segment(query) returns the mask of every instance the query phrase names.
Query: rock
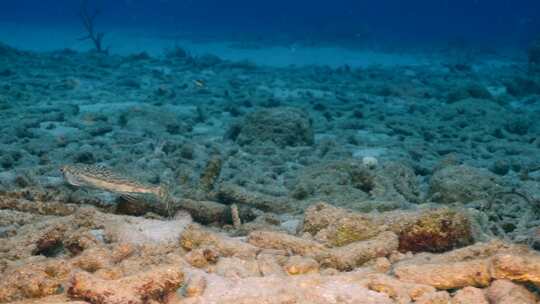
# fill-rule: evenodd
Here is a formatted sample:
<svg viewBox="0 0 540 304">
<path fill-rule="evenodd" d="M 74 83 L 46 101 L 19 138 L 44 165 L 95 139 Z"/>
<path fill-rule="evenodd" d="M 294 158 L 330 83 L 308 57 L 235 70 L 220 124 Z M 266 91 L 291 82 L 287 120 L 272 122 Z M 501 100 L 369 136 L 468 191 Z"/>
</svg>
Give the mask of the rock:
<svg viewBox="0 0 540 304">
<path fill-rule="evenodd" d="M 493 257 L 492 262 L 492 273 L 494 278 L 499 279 L 506 279 L 519 282 L 529 282 L 540 287 L 540 255 L 536 254 L 519 255 L 515 254 L 500 254 Z"/>
<path fill-rule="evenodd" d="M 390 255 L 398 246 L 398 240 L 396 235 L 392 232 L 384 232 L 369 240 L 355 242 L 342 247 L 328 248 L 317 242 L 278 232 L 260 231 L 256 231 L 249 234 L 248 238 L 248 242 L 253 245 L 262 248 L 268 249 L 285 250 L 297 255 L 312 258 L 318 262 L 324 267 L 329 268 L 335 268 L 341 270 L 351 270 L 369 261 Z"/>
<path fill-rule="evenodd" d="M 312 234 L 316 240 L 332 246 L 342 246 L 357 241 L 368 239 L 384 231 L 391 231 L 399 236 L 399 250 L 418 252 L 422 251 L 435 252 L 441 252 L 468 245 L 473 241 L 473 232 L 471 223 L 466 215 L 461 212 L 449 209 L 431 209 L 413 212 L 403 211 L 395 211 L 385 212 L 378 215 L 357 213 L 346 209 L 336 207 L 323 203 L 319 203 L 308 208 L 305 213 L 303 231 Z"/>
<path fill-rule="evenodd" d="M 179 209 L 187 211 L 193 218 L 196 221 L 202 224 L 221 223 L 230 222 L 230 208 L 226 205 L 211 201 L 205 201 L 186 199 L 178 199 L 180 200 L 173 199 L 174 209 Z"/>
<path fill-rule="evenodd" d="M 234 257 L 221 257 L 218 261 L 215 267 L 215 273 L 223 277 L 234 278 L 259 277 L 261 274 L 256 260 L 245 260 Z"/>
<path fill-rule="evenodd" d="M 540 81 L 530 77 L 526 77 L 519 75 L 521 76 L 515 76 L 508 80 L 504 81 L 504 85 L 506 86 L 507 92 L 511 95 L 518 97 L 522 97 L 536 94 L 540 94 Z"/>
<path fill-rule="evenodd" d="M 159 244 L 176 243 L 186 227 L 192 223 L 191 217 L 186 214 L 185 216 L 176 218 L 176 219 L 167 221 L 151 219 L 138 218 L 134 218 L 127 222 L 119 223 L 116 225 L 112 225 L 106 228 L 109 238 L 122 243 L 127 243 L 143 245 L 146 244 Z"/>
<path fill-rule="evenodd" d="M 529 130 L 533 125 L 533 121 L 532 121 L 526 117 L 516 117 L 518 118 L 508 119 L 505 124 L 504 129 L 509 133 L 521 136 L 526 135 L 529 131 Z"/>
<path fill-rule="evenodd" d="M 326 204 L 321 203 L 310 206 L 305 212 L 303 230 L 310 233 L 315 236 L 315 239 L 326 242 L 332 246 L 343 246 L 354 242 L 368 239 L 376 235 L 381 231 L 379 223 L 373 220 L 371 216 L 359 213 L 353 213 L 345 209 L 337 208 Z"/>
<path fill-rule="evenodd" d="M 436 291 L 434 287 L 427 285 L 403 282 L 391 276 L 380 274 L 369 274 L 367 287 L 371 290 L 386 294 L 397 303 L 402 304 L 400 303 L 406 304 L 410 303 L 414 300 L 416 300 L 426 294 L 435 292 Z"/>
<path fill-rule="evenodd" d="M 204 54 L 195 58 L 194 62 L 197 67 L 204 68 L 209 68 L 219 64 L 222 62 L 221 58 L 215 55 L 209 54 Z"/>
<path fill-rule="evenodd" d="M 319 259 L 327 254 L 327 249 L 320 243 L 284 233 L 279 232 L 261 231 L 253 231 L 248 236 L 248 243 L 261 248 L 270 249 L 285 250 L 297 255 L 304 256 L 315 257 Z"/>
<path fill-rule="evenodd" d="M 229 183 L 225 183 L 220 185 L 217 195 L 218 201 L 222 203 L 232 205 L 230 204 L 244 205 L 256 208 L 264 211 L 278 213 L 283 213 L 287 211 L 291 211 L 293 208 L 286 198 L 272 196 L 254 191 L 250 191 L 242 187 Z"/>
<path fill-rule="evenodd" d="M 447 209 L 440 209 L 436 210 L 430 210 L 422 213 L 416 222 L 404 229 L 399 234 L 399 250 L 403 252 L 409 251 L 416 252 L 420 252 L 424 251 L 431 252 L 443 252 L 472 244 L 474 240 L 471 223 L 467 217 L 462 213 Z"/>
<path fill-rule="evenodd" d="M 486 170 L 463 165 L 445 167 L 435 172 L 430 181 L 430 198 L 436 202 L 446 204 L 457 203 L 464 204 L 481 199 L 490 199 L 493 194 L 502 191 L 502 183 L 496 175 Z"/>
<path fill-rule="evenodd" d="M 188 280 L 184 290 L 184 293 L 186 297 L 195 297 L 199 296 L 203 294 L 206 288 L 207 284 L 206 278 L 202 275 L 193 275 Z"/>
<path fill-rule="evenodd" d="M 309 304 L 316 303 L 320 304 L 333 303 L 354 304 L 358 303 L 367 304 L 395 304 L 390 298 L 383 294 L 368 289 L 360 284 L 364 276 L 359 274 L 324 276 L 316 274 L 287 276 L 250 277 L 231 280 L 214 275 L 207 275 L 207 285 L 204 293 L 199 297 L 182 299 L 181 303 L 187 304 L 210 303 L 230 304 L 247 303 L 288 303 Z"/>
<path fill-rule="evenodd" d="M 322 266 L 327 267 L 335 268 L 342 271 L 351 270 L 362 265 L 367 262 L 382 257 L 388 256 L 398 248 L 398 237 L 392 232 L 388 231 L 380 234 L 373 238 L 368 240 L 355 242 L 342 247 L 334 248 L 330 250 L 330 254 L 320 262 Z"/>
<path fill-rule="evenodd" d="M 209 246 L 207 247 L 203 247 L 192 250 L 185 255 L 184 258 L 188 263 L 194 267 L 199 268 L 204 268 L 211 264 L 215 264 L 218 261 L 220 254 L 214 247 Z"/>
<path fill-rule="evenodd" d="M 389 162 L 384 165 L 381 174 L 385 179 L 387 184 L 392 184 L 385 187 L 387 191 L 393 191 L 397 192 L 395 196 L 401 195 L 407 201 L 413 203 L 419 203 L 422 201 L 420 187 L 418 180 L 413 168 L 405 163 L 401 162 Z M 377 195 L 377 191 L 374 191 L 373 195 Z"/>
<path fill-rule="evenodd" d="M 22 265 L 11 268 L 4 272 L 0 271 L 1 278 L 0 283 L 0 302 L 2 303 L 25 299 L 26 298 L 38 298 L 56 294 L 61 290 L 64 281 L 69 273 L 69 269 L 66 264 L 60 261 L 55 260 L 40 264 L 28 265 Z M 49 270 L 54 269 L 54 272 Z"/>
<path fill-rule="evenodd" d="M 488 100 L 493 98 L 493 97 L 487 88 L 478 83 L 471 82 L 471 83 L 465 85 L 457 88 L 450 92 L 447 97 L 447 103 L 451 103 L 463 100 L 469 98 L 480 99 L 484 99 Z"/>
<path fill-rule="evenodd" d="M 211 158 L 207 163 L 200 177 L 199 182 L 199 186 L 203 192 L 207 192 L 211 191 L 214 187 L 214 186 L 218 179 L 221 171 L 222 164 L 222 160 L 220 156 L 216 155 Z"/>
<path fill-rule="evenodd" d="M 257 258 L 259 269 L 262 276 L 285 276 L 286 273 L 277 260 L 281 257 L 281 259 L 286 259 L 285 255 L 278 256 L 278 254 L 266 253 L 263 252 L 258 255 Z"/>
<path fill-rule="evenodd" d="M 465 288 L 458 290 L 455 294 L 452 299 L 451 304 L 489 304 L 489 303 L 485 295 L 483 290 L 478 288 L 472 287 L 465 287 Z"/>
<path fill-rule="evenodd" d="M 370 169 L 373 169 L 377 167 L 378 166 L 378 162 L 377 158 L 376 158 L 372 156 L 364 156 L 362 159 L 362 164 Z"/>
<path fill-rule="evenodd" d="M 149 301 L 158 301 L 163 298 L 168 294 L 173 293 L 179 288 L 184 281 L 184 274 L 177 267 L 159 267 L 144 273 L 126 277 L 116 280 L 102 280 L 90 274 L 82 272 L 76 273 L 71 280 L 68 291 L 68 295 L 73 299 L 79 299 L 87 301 L 93 304 L 122 304 L 127 303 L 138 304 L 149 303 Z"/>
<path fill-rule="evenodd" d="M 258 248 L 244 242 L 207 230 L 196 224 L 192 224 L 185 229 L 180 238 L 180 243 L 183 248 L 189 251 L 202 247 L 213 247 L 222 256 L 228 257 L 231 256 L 247 258 L 256 256 Z"/>
<path fill-rule="evenodd" d="M 413 169 L 401 162 L 388 162 L 373 169 L 363 164 L 361 160 L 354 158 L 312 165 L 302 169 L 291 188 L 293 197 L 311 202 L 326 201 L 334 205 L 360 211 L 369 212 L 374 210 L 383 211 L 392 210 L 407 206 L 411 203 L 417 203 L 421 201 L 418 181 Z M 382 204 L 378 202 L 393 202 L 393 204 Z"/>
<path fill-rule="evenodd" d="M 507 280 L 495 280 L 489 287 L 486 293 L 489 303 L 496 304 L 533 304 L 538 303 L 538 296 L 534 294 L 528 290 L 524 287 Z"/>
<path fill-rule="evenodd" d="M 2 43 L 0 43 L 0 55 L 8 57 L 9 56 L 14 56 L 24 54 L 24 53 L 6 44 Z"/>
<path fill-rule="evenodd" d="M 489 260 L 481 259 L 463 262 L 459 262 L 444 264 L 427 264 L 421 265 L 417 264 L 396 266 L 394 269 L 395 276 L 402 281 L 412 283 L 429 285 L 439 289 L 450 289 L 461 288 L 469 286 L 482 287 L 487 287 L 492 279 L 489 267 Z"/>
<path fill-rule="evenodd" d="M 317 273 L 319 270 L 319 264 L 314 258 L 304 257 L 295 255 L 290 257 L 284 267 L 286 271 L 289 275 L 293 275 L 313 273 Z"/>
<path fill-rule="evenodd" d="M 499 159 L 494 162 L 491 168 L 491 171 L 496 174 L 499 175 L 506 175 L 510 170 L 510 163 L 506 160 Z"/>
<path fill-rule="evenodd" d="M 279 107 L 275 108 L 259 110 L 247 115 L 235 140 L 241 145 L 262 145 L 266 143 L 272 143 L 280 147 L 313 145 L 314 141 L 314 133 L 311 120 L 308 118 L 308 114 L 299 109 L 286 107 Z"/>
<path fill-rule="evenodd" d="M 415 302 L 415 304 L 449 304 L 451 299 L 449 293 L 445 291 L 439 291 L 437 292 L 427 293 L 418 298 Z"/>
<path fill-rule="evenodd" d="M 93 273 L 100 270 L 111 267 L 113 263 L 111 256 L 111 252 L 107 248 L 101 247 L 94 247 L 84 251 L 79 255 L 74 258 L 71 262 L 72 265 L 80 269 Z"/>
</svg>

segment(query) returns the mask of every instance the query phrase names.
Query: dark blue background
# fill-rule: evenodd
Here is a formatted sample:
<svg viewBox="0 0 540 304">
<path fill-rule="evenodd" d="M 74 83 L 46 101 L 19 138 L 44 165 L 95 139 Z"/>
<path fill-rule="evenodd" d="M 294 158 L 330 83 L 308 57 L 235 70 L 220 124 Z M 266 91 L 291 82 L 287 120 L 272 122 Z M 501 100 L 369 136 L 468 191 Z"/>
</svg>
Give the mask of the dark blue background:
<svg viewBox="0 0 540 304">
<path fill-rule="evenodd" d="M 324 35 L 349 36 L 361 31 L 368 31 L 371 36 L 383 40 L 438 41 L 461 39 L 474 42 L 507 43 L 525 43 L 540 32 L 540 0 L 532 0 L 349 0 L 314 1 L 298 0 L 151 0 L 89 0 L 90 5 L 102 8 L 101 24 L 132 27 L 145 27 L 150 26 L 172 31 L 179 30 L 191 32 L 206 31 L 252 32 L 267 35 L 282 33 L 294 33 L 298 35 L 318 33 Z M 0 21 L 41 24 L 65 24 L 71 26 L 79 26 L 77 14 L 80 4 L 79 0 L 1 0 L 0 5 Z"/>
</svg>

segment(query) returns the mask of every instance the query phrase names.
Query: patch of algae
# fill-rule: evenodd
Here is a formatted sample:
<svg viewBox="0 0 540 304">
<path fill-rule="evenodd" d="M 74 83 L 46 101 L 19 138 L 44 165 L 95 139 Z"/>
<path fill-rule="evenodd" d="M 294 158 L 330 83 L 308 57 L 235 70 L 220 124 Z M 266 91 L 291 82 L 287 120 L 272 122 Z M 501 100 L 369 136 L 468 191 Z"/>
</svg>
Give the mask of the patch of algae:
<svg viewBox="0 0 540 304">
<path fill-rule="evenodd" d="M 403 230 L 399 237 L 399 250 L 403 252 L 411 251 L 414 252 L 422 252 L 424 251 L 436 253 L 444 252 L 471 244 L 474 240 L 471 225 L 469 220 L 463 213 L 445 208 L 425 212 L 415 223 Z"/>
<path fill-rule="evenodd" d="M 329 240 L 331 245 L 340 247 L 355 242 L 369 239 L 377 235 L 381 231 L 369 220 L 363 220 L 360 218 L 358 218 L 353 221 L 347 220 L 342 220 L 336 227 L 335 233 Z"/>
</svg>

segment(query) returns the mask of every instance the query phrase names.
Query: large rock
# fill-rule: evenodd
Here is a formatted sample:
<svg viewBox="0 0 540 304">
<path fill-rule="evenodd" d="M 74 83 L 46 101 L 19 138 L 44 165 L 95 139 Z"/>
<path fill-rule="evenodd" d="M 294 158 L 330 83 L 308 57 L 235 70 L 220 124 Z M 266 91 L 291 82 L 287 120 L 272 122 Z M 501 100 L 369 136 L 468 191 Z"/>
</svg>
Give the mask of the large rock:
<svg viewBox="0 0 540 304">
<path fill-rule="evenodd" d="M 364 214 L 341 208 L 336 207 L 323 203 L 318 203 L 306 209 L 302 231 L 312 235 L 315 240 L 330 246 L 344 246 L 356 242 L 370 239 L 384 231 L 391 231 L 399 237 L 399 250 L 403 252 L 443 252 L 468 245 L 473 242 L 472 227 L 468 217 L 462 212 L 446 208 L 411 211 L 392 211 L 375 214 Z"/>
<path fill-rule="evenodd" d="M 417 179 L 412 168 L 401 162 L 388 162 L 376 168 L 371 168 L 357 159 L 345 159 L 309 166 L 301 170 L 292 186 L 291 196 L 298 200 L 303 200 L 312 202 L 325 201 L 337 206 L 349 208 L 357 211 L 368 212 L 373 210 L 384 211 L 399 209 L 413 203 L 421 203 L 421 195 Z"/>
<path fill-rule="evenodd" d="M 490 199 L 496 193 L 502 191 L 501 182 L 497 176 L 487 170 L 472 167 L 464 165 L 453 166 L 445 167 L 435 172 L 430 181 L 430 196 L 433 201 L 446 204 L 457 203 L 463 203 L 463 204 L 482 199 Z"/>
<path fill-rule="evenodd" d="M 271 142 L 281 147 L 292 146 L 299 146 L 312 145 L 314 142 L 314 133 L 311 120 L 309 119 L 308 114 L 301 110 L 289 107 L 278 107 L 278 108 L 258 110 L 248 115 L 240 127 L 236 141 L 241 145 L 257 145 Z"/>
</svg>

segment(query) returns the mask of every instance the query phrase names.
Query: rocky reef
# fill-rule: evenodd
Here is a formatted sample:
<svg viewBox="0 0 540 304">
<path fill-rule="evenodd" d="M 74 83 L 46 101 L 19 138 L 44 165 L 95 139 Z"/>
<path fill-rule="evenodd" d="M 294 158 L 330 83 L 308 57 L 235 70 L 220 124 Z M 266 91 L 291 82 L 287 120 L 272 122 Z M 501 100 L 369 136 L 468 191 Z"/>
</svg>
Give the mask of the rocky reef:
<svg viewBox="0 0 540 304">
<path fill-rule="evenodd" d="M 536 74 L 525 67 L 535 64 L 534 53 L 526 60 L 495 65 L 479 61 L 468 67 L 439 64 L 404 67 L 330 68 L 320 66 L 279 68 L 256 66 L 248 62 L 231 62 L 212 56 L 193 56 L 179 47 L 155 58 L 143 53 L 126 56 L 61 51 L 46 53 L 25 52 L 0 44 L 0 294 L 0 303 L 284 303 L 538 303 L 540 283 L 540 180 L 539 147 L 540 91 Z M 117 193 L 68 185 L 59 169 L 65 164 L 101 165 L 143 184 L 166 189 L 166 199 L 149 196 L 127 197 Z"/>
<path fill-rule="evenodd" d="M 14 235 L 0 242 L 1 273 L 0 302 L 36 303 L 216 303 L 332 303 L 339 301 L 346 303 L 461 303 L 536 303 L 539 297 L 525 286 L 540 286 L 540 256 L 526 247 L 495 240 L 473 244 L 471 223 L 445 209 L 416 212 L 386 212 L 379 215 L 369 216 L 324 204 L 318 204 L 309 209 L 297 233 L 286 232 L 276 225 L 267 223 L 265 229 L 252 230 L 246 237 L 234 237 L 225 231 L 194 224 L 189 214 L 180 212 L 173 220 L 157 219 L 109 214 L 88 206 L 72 206 L 67 215 L 63 210 L 56 210 L 57 215 L 42 215 L 35 211 L 4 210 L 3 219 L 22 222 L 22 215 L 34 218 Z M 422 234 L 422 239 L 410 237 L 411 233 Z M 451 223 L 441 228 L 436 225 L 441 222 Z M 425 248 L 444 253 L 427 253 Z M 363 225 L 372 221 L 374 226 Z"/>
</svg>

